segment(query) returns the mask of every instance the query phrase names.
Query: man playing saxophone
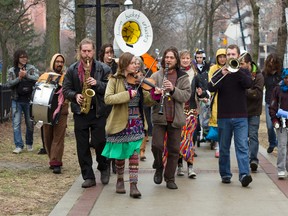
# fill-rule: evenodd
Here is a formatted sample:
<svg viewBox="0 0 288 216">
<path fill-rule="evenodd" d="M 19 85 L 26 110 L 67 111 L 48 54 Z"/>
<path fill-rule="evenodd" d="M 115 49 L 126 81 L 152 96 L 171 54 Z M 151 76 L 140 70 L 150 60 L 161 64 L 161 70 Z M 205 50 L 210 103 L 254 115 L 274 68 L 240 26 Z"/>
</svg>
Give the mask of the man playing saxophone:
<svg viewBox="0 0 288 216">
<path fill-rule="evenodd" d="M 104 95 L 109 76 L 112 72 L 109 67 L 94 59 L 95 51 L 95 45 L 93 41 L 85 37 L 80 43 L 77 50 L 77 57 L 78 61 L 74 63 L 68 68 L 63 85 L 63 93 L 65 98 L 71 101 L 71 110 L 73 113 L 75 138 L 76 136 L 77 154 L 82 176 L 84 180 L 82 187 L 85 188 L 91 187 L 96 185 L 95 176 L 92 166 L 93 162 L 91 154 L 89 142 L 91 138 L 91 144 L 95 149 L 98 165 L 97 169 L 101 172 L 101 180 L 102 184 L 108 184 L 109 180 L 109 168 L 107 159 L 101 155 L 106 142 L 105 133 L 106 118 L 107 118 L 110 109 L 104 104 Z"/>
</svg>

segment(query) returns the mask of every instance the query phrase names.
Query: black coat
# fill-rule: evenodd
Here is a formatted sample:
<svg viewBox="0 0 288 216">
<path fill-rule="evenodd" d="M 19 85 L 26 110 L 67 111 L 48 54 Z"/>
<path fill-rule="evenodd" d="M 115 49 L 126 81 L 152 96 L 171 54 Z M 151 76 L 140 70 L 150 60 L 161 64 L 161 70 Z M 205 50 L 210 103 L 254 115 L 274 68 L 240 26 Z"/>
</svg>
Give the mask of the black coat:
<svg viewBox="0 0 288 216">
<path fill-rule="evenodd" d="M 95 95 L 92 100 L 92 105 L 96 107 L 96 116 L 98 117 L 103 116 L 107 117 L 111 110 L 111 106 L 105 105 L 104 100 L 104 96 L 109 76 L 112 72 L 111 68 L 103 63 L 94 60 L 91 72 L 91 76 L 96 79 L 97 83 L 96 86 L 90 87 L 95 91 Z M 82 85 L 79 78 L 78 74 L 78 70 L 79 62 L 74 62 L 68 69 L 64 79 L 63 88 L 63 94 L 65 98 L 71 101 L 71 111 L 76 114 L 80 114 L 81 112 L 80 106 L 77 104 L 75 96 L 82 93 Z"/>
</svg>

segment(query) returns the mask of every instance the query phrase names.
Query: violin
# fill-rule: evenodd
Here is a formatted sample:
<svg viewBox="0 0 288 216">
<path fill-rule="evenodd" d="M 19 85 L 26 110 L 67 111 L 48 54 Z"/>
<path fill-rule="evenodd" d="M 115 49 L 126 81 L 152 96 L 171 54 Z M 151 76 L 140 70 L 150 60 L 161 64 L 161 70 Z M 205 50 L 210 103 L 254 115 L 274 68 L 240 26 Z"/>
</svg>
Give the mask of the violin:
<svg viewBox="0 0 288 216">
<path fill-rule="evenodd" d="M 146 78 L 144 77 L 142 72 L 138 71 L 136 71 L 136 72 L 128 74 L 126 78 L 128 83 L 134 85 L 140 85 L 143 89 L 148 91 L 152 89 L 152 88 L 156 88 L 156 82 L 151 78 Z"/>
</svg>

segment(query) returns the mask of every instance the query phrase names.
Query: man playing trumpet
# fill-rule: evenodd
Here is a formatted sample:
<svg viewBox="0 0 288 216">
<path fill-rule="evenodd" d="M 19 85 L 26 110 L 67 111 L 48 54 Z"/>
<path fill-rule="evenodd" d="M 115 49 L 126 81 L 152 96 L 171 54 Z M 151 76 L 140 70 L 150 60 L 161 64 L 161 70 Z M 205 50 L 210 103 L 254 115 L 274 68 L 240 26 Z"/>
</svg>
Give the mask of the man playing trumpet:
<svg viewBox="0 0 288 216">
<path fill-rule="evenodd" d="M 217 117 L 219 133 L 219 144 L 220 148 L 219 165 L 219 170 L 222 182 L 227 184 L 231 183 L 232 174 L 230 164 L 230 149 L 232 136 L 234 135 L 234 140 L 235 148 L 239 171 L 239 180 L 243 187 L 247 187 L 252 181 L 249 169 L 249 161 L 248 132 L 248 118 L 246 96 L 246 90 L 252 86 L 252 81 L 250 71 L 240 68 L 237 72 L 231 73 L 225 65 L 221 70 L 221 72 L 214 76 L 208 84 L 208 89 L 209 91 L 218 93 L 218 112 Z M 240 48 L 236 45 L 229 45 L 227 48 L 227 60 L 238 59 L 240 55 Z"/>
</svg>

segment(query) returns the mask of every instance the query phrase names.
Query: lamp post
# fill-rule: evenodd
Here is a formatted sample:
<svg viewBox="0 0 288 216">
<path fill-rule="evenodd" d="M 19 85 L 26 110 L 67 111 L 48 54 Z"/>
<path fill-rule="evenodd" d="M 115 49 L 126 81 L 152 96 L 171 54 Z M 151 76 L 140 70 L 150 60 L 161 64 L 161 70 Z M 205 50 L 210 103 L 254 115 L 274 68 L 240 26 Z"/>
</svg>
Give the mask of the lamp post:
<svg viewBox="0 0 288 216">
<path fill-rule="evenodd" d="M 198 43 L 199 45 L 199 49 L 201 49 L 201 40 L 199 38 Z"/>
<path fill-rule="evenodd" d="M 96 9 L 96 58 L 98 61 L 99 57 L 99 52 L 101 48 L 102 44 L 102 35 L 101 18 L 101 7 L 107 7 L 112 8 L 119 7 L 119 4 L 113 4 L 109 3 L 101 5 L 101 0 L 96 0 L 96 4 L 82 4 L 76 5 L 80 8 L 90 8 L 95 7 Z"/>
<path fill-rule="evenodd" d="M 133 9 L 133 2 L 130 0 L 125 0 L 124 5 L 125 10 L 129 9 Z"/>
</svg>

